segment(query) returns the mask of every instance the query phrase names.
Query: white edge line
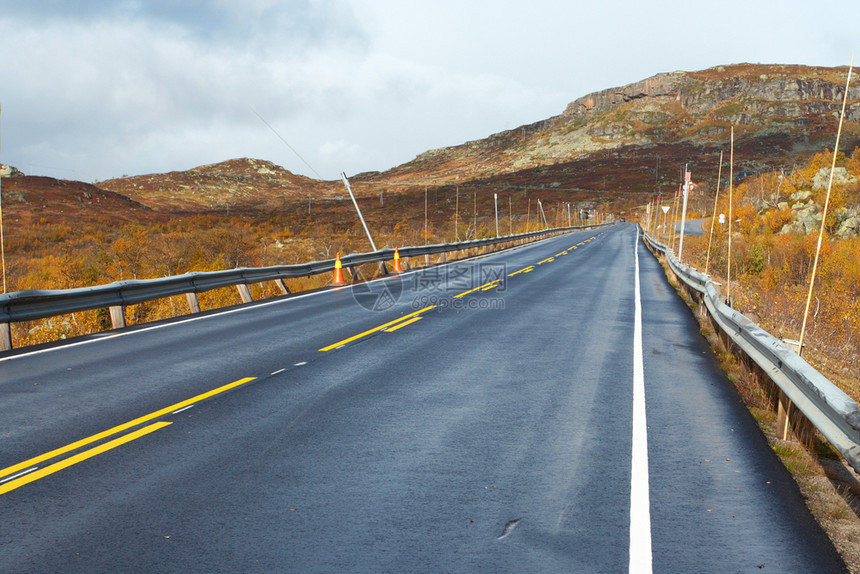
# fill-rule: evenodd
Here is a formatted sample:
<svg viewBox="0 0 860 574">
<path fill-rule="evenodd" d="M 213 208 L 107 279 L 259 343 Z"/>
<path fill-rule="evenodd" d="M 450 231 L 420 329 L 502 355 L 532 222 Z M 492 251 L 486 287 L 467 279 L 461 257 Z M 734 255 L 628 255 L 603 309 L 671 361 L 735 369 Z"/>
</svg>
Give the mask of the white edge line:
<svg viewBox="0 0 860 574">
<path fill-rule="evenodd" d="M 304 362 L 295 363 L 294 366 L 303 366 L 307 364 L 307 362 L 302 361 Z"/>
<path fill-rule="evenodd" d="M 651 574 L 653 560 L 651 534 L 647 427 L 645 400 L 644 364 L 642 344 L 642 310 L 640 292 L 639 261 L 639 232 L 637 227 L 635 247 L 635 294 L 633 378 L 632 446 L 631 469 L 630 545 L 629 554 L 629 573 Z"/>
<path fill-rule="evenodd" d="M 185 407 L 172 412 L 171 414 L 177 414 L 194 407 L 196 405 L 192 404 Z"/>
<path fill-rule="evenodd" d="M 283 368 L 271 373 L 270 372 L 270 376 L 273 376 L 281 373 L 285 371 L 287 369 Z"/>
</svg>

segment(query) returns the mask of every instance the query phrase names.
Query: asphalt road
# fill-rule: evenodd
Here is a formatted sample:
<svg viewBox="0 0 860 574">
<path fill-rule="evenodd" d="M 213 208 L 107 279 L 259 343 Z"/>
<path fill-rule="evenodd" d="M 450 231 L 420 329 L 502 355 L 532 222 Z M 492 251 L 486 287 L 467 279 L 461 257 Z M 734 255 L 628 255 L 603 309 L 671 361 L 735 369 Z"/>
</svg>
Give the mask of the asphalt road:
<svg viewBox="0 0 860 574">
<path fill-rule="evenodd" d="M 690 219 L 685 222 L 684 236 L 694 235 L 701 236 L 705 234 L 703 226 L 705 221 L 710 221 L 707 219 Z M 675 222 L 675 231 L 680 234 L 681 228 L 681 222 Z"/>
<path fill-rule="evenodd" d="M 662 270 L 638 239 L 633 223 L 576 233 L 472 261 L 407 274 L 394 280 L 265 302 L 177 322 L 106 335 L 0 359 L 0 549 L 0 572 L 621 572 L 834 572 L 845 570 L 832 547 L 806 509 L 794 483 L 776 459 L 716 363 L 688 310 L 668 285 Z"/>
</svg>

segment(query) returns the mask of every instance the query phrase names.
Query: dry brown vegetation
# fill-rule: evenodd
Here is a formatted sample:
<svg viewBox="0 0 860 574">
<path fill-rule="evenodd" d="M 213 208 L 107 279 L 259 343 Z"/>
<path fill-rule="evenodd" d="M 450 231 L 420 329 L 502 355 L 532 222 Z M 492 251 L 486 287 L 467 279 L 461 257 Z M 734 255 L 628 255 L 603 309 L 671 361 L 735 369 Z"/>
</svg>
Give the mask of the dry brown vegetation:
<svg viewBox="0 0 860 574">
<path fill-rule="evenodd" d="M 153 278 L 198 271 L 294 264 L 334 258 L 336 254 L 367 252 L 372 250 L 343 187 L 340 198 L 280 198 L 280 208 L 262 211 L 246 205 L 206 213 L 198 211 L 157 211 L 117 194 L 85 184 L 40 178 L 20 177 L 3 180 L 3 189 L 8 291 L 68 289 L 128 280 Z M 472 185 L 435 187 L 426 189 L 428 216 L 426 238 L 424 228 L 425 188 L 401 186 L 397 193 L 379 192 L 360 183 L 355 186 L 361 196 L 359 202 L 378 247 L 393 247 L 495 236 L 493 186 Z M 561 202 L 564 191 L 499 190 L 500 233 L 505 234 L 544 228 L 537 215 L 537 198 L 542 199 L 550 226 L 567 225 L 567 214 Z M 104 309 L 12 325 L 15 347 L 63 339 L 111 328 L 108 310 Z M 184 297 L 179 296 L 127 307 L 126 323 L 137 324 L 186 314 L 190 310 Z M 222 289 L 200 294 L 200 303 L 203 310 L 241 303 L 236 289 Z M 286 281 L 292 292 L 325 286 L 332 278 L 326 275 Z M 275 283 L 250 285 L 254 299 L 281 295 Z M 162 201 L 165 194 L 157 194 L 156 201 Z M 573 222 L 578 223 L 574 206 Z"/>
</svg>

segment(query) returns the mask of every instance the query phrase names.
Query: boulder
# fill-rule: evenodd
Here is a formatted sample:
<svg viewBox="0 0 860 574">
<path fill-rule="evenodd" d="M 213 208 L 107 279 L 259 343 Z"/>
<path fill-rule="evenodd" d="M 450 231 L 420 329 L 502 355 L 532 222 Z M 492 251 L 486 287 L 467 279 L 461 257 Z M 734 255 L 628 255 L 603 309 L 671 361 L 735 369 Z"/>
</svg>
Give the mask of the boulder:
<svg viewBox="0 0 860 574">
<path fill-rule="evenodd" d="M 860 216 L 847 217 L 843 222 L 841 222 L 835 234 L 838 237 L 842 239 L 850 239 L 860 235 Z"/>
<path fill-rule="evenodd" d="M 855 182 L 856 178 L 848 173 L 847 169 L 842 167 L 838 167 L 834 169 L 833 178 L 833 184 L 837 186 L 843 186 Z M 813 190 L 822 189 L 826 189 L 830 175 L 830 168 L 825 167 L 820 169 L 813 178 Z"/>
<path fill-rule="evenodd" d="M 804 234 L 816 231 L 820 228 L 821 222 L 821 215 L 818 211 L 818 209 L 814 202 L 810 201 L 806 204 L 795 204 L 792 208 L 794 212 L 795 221 L 782 227 L 781 233 L 799 233 Z"/>
<path fill-rule="evenodd" d="M 24 174 L 14 167 L 2 164 L 0 164 L 0 177 L 6 178 L 13 177 L 20 177 L 24 175 Z"/>
</svg>

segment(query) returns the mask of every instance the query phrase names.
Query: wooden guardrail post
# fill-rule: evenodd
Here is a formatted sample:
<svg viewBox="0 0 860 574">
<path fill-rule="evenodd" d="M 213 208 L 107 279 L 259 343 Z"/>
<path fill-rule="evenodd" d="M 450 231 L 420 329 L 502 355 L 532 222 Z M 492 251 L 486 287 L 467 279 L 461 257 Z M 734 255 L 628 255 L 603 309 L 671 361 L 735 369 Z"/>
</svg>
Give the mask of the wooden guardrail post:
<svg viewBox="0 0 860 574">
<path fill-rule="evenodd" d="M 124 306 L 111 306 L 109 309 L 113 329 L 117 329 L 124 328 L 126 325 L 125 318 L 124 314 L 125 308 Z"/>
<path fill-rule="evenodd" d="M 238 284 L 236 286 L 240 296 L 243 303 L 248 303 L 253 301 L 249 288 L 247 284 Z"/>
<path fill-rule="evenodd" d="M 291 293 L 290 289 L 287 286 L 283 279 L 275 279 L 275 283 L 281 291 L 283 295 L 287 295 Z"/>
<path fill-rule="evenodd" d="M 787 440 L 790 428 L 790 414 L 792 403 L 780 388 L 778 399 L 777 430 L 782 440 Z"/>
<path fill-rule="evenodd" d="M 8 323 L 0 323 L 0 351 L 7 351 L 12 349 L 11 332 L 11 325 Z"/>
<path fill-rule="evenodd" d="M 189 307 L 191 313 L 198 313 L 201 311 L 198 298 L 196 292 L 190 292 L 186 293 L 186 297 Z"/>
</svg>

